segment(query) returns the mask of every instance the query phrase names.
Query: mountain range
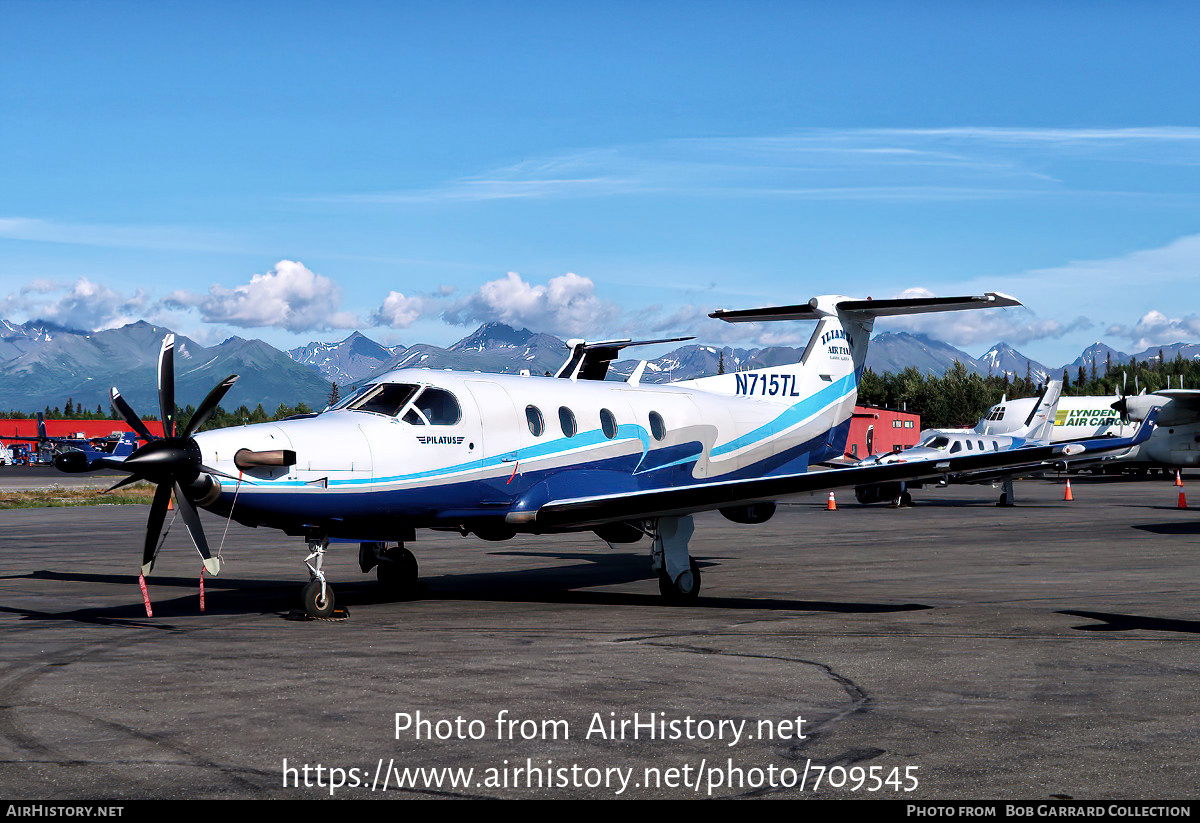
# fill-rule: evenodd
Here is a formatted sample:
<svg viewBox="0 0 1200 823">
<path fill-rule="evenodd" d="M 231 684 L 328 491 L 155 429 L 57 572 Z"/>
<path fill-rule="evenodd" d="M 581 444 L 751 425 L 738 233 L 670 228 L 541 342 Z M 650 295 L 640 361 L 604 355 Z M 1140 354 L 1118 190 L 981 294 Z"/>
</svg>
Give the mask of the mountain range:
<svg viewBox="0 0 1200 823">
<path fill-rule="evenodd" d="M 567 357 L 567 346 L 558 337 L 488 322 L 448 348 L 419 343 L 409 346 L 383 346 L 357 331 L 338 342 L 314 342 L 283 353 L 263 341 L 233 337 L 207 348 L 184 336 L 176 335 L 176 388 L 179 403 L 196 405 L 223 377 L 235 372 L 241 377 L 223 404 L 228 408 L 261 404 L 269 413 L 281 404 L 292 406 L 302 402 L 319 409 L 326 404 L 333 382 L 342 390 L 387 371 L 407 367 L 507 373 L 553 374 Z M 118 386 L 134 408 L 144 414 L 157 414 L 156 363 L 161 340 L 169 330 L 141 321 L 116 329 L 94 332 L 73 330 L 36 320 L 19 325 L 0 319 L 0 410 L 29 412 L 64 405 L 69 397 L 78 407 L 109 409 L 109 386 Z M 884 333 L 872 338 L 866 365 L 877 373 L 899 371 L 910 366 L 929 374 L 941 375 L 957 361 L 980 375 L 1029 376 L 1039 382 L 1067 371 L 1073 381 L 1081 366 L 1086 374 L 1135 359 L 1143 361 L 1180 356 L 1186 359 L 1200 358 L 1200 344 L 1180 343 L 1154 348 L 1132 356 L 1097 342 L 1083 351 L 1075 361 L 1053 369 L 1030 359 L 1003 342 L 976 358 L 938 339 L 907 333 Z M 760 368 L 795 362 L 804 350 L 788 347 L 749 349 L 688 344 L 649 361 L 642 380 L 648 383 L 661 383 L 750 368 Z M 610 378 L 628 377 L 639 361 L 631 359 L 612 363 Z"/>
</svg>

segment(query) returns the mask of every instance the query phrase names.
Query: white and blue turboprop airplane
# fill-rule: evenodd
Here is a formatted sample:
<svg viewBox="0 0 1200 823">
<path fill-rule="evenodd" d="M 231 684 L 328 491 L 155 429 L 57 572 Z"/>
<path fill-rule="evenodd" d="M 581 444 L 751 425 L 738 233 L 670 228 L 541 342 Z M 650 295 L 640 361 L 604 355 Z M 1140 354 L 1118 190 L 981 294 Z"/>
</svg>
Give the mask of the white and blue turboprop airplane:
<svg viewBox="0 0 1200 823">
<path fill-rule="evenodd" d="M 1003 466 L 1014 457 L 1003 452 L 975 453 L 900 464 L 808 472 L 809 467 L 842 454 L 874 319 L 881 316 L 1020 305 L 1014 298 L 991 293 L 982 296 L 883 300 L 822 296 L 800 305 L 715 313 L 710 316 L 731 322 L 816 320 L 816 327 L 799 363 L 661 385 L 641 385 L 642 366 L 626 382 L 606 381 L 604 365 L 630 340 L 572 347 L 580 362 L 549 377 L 403 369 L 379 376 L 330 409 L 302 418 L 197 433 L 237 378 L 233 375 L 210 392 L 181 433 L 176 434 L 172 336 L 165 338 L 159 360 L 159 397 L 166 438 L 153 438 L 114 388 L 113 405 L 147 443 L 123 462 L 59 457 L 59 468 L 77 471 L 107 467 L 131 473 L 115 487 L 143 479 L 157 484 L 144 542 L 143 573 L 151 571 L 171 494 L 209 573 L 220 570 L 200 526 L 197 506 L 252 527 L 269 526 L 306 539 L 310 580 L 303 593 L 304 610 L 316 618 L 333 613 L 334 595 L 321 564 L 331 540 L 359 541 L 362 571 L 375 567 L 384 588 L 401 594 L 416 584 L 417 562 L 405 545 L 419 528 L 453 530 L 495 541 L 516 535 L 592 531 L 611 543 L 653 537 L 651 560 L 668 601 L 692 602 L 700 590 L 700 571 L 688 552 L 693 513 L 717 509 L 736 523 L 761 523 L 772 517 L 777 500 L 820 490 Z M 1118 447 L 1109 440 L 1028 450 L 1021 462 Z"/>
<path fill-rule="evenodd" d="M 919 443 L 911 448 L 871 455 L 855 465 L 863 466 L 902 463 L 918 460 L 933 460 L 962 453 L 997 451 L 1015 452 L 1050 443 L 1053 430 L 1056 410 L 1061 396 L 1062 381 L 1049 381 L 1039 397 L 1031 398 L 1032 407 L 1023 421 L 1005 434 L 994 434 L 987 430 L 987 418 L 971 429 L 932 429 L 921 432 Z M 1014 505 L 1013 477 L 1045 470 L 1044 462 L 1039 459 L 1032 461 L 1033 471 L 1017 465 L 1003 469 L 948 473 L 938 480 L 938 484 L 1002 482 L 1002 492 L 998 506 Z M 911 505 L 910 488 L 920 488 L 925 484 L 919 480 L 857 486 L 855 492 L 858 503 L 868 504 L 890 500 L 897 506 Z"/>
</svg>

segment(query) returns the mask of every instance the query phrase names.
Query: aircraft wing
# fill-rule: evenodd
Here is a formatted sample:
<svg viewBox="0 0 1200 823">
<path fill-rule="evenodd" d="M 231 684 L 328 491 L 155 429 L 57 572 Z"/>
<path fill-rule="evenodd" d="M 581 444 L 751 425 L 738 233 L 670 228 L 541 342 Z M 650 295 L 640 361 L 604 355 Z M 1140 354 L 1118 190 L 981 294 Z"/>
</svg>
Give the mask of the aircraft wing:
<svg viewBox="0 0 1200 823">
<path fill-rule="evenodd" d="M 551 501 L 535 511 L 510 513 L 507 518 L 510 523 L 527 525 L 531 523 L 548 528 L 585 527 L 616 521 L 682 515 L 721 508 L 777 500 L 802 494 L 838 488 L 906 480 L 932 479 L 951 474 L 1019 466 L 1026 469 L 1036 465 L 1048 470 L 1063 460 L 1095 457 L 1101 454 L 1123 451 L 1145 441 L 1152 432 L 1157 413 L 1151 413 L 1131 438 L 1101 437 L 1004 451 L 925 460 L 810 472 L 799 474 L 695 484 L 675 488 Z"/>
</svg>

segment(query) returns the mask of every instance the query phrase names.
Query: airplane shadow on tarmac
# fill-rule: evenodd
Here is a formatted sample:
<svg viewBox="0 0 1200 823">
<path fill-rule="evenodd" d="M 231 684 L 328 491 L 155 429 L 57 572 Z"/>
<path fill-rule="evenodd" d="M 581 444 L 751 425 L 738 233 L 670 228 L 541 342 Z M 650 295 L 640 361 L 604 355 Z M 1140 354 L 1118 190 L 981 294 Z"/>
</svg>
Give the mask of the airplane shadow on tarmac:
<svg viewBox="0 0 1200 823">
<path fill-rule="evenodd" d="M 654 580 L 644 553 L 606 553 L 496 552 L 500 555 L 549 558 L 582 561 L 568 566 L 557 565 L 521 570 L 439 575 L 421 579 L 417 593 L 410 600 L 494 602 L 624 606 L 668 608 L 657 593 L 591 591 L 586 589 Z M 152 577 L 147 579 L 155 618 L 147 620 L 137 589 L 137 579 L 133 575 L 64 573 L 44 570 L 30 574 L 3 578 L 118 585 L 129 587 L 130 602 L 118 606 L 86 608 L 56 613 L 1 607 L 0 611 L 24 615 L 24 619 L 53 619 L 112 624 L 154 625 L 158 618 L 198 616 L 198 577 Z M 206 615 L 287 613 L 299 607 L 299 593 L 304 581 L 260 581 L 218 577 L 205 579 Z M 933 608 L 924 604 L 864 603 L 740 597 L 706 597 L 702 594 L 689 608 L 736 610 L 794 611 L 872 614 L 913 611 Z M 373 576 L 351 580 L 332 580 L 339 607 L 386 605 L 398 602 L 383 595 Z M 165 590 L 181 590 L 189 593 L 158 600 Z M 720 563 L 696 558 L 701 570 Z"/>
<path fill-rule="evenodd" d="M 1058 614 L 1081 617 L 1102 621 L 1098 624 L 1088 624 L 1072 627 L 1080 631 L 1100 631 L 1104 632 L 1141 630 L 1192 633 L 1200 633 L 1200 621 L 1158 618 L 1119 614 L 1072 610 L 1059 611 Z"/>
</svg>

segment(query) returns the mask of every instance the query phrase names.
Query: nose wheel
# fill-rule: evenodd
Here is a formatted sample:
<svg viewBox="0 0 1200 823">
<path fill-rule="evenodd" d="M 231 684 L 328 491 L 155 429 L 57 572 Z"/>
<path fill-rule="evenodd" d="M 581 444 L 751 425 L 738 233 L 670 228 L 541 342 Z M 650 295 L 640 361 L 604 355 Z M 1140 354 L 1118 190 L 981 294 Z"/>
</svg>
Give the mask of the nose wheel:
<svg viewBox="0 0 1200 823">
<path fill-rule="evenodd" d="M 335 598 L 332 588 L 324 581 L 314 579 L 305 586 L 302 592 L 302 600 L 305 613 L 312 618 L 327 618 L 333 615 L 335 607 Z"/>
<path fill-rule="evenodd" d="M 328 582 L 322 569 L 324 556 L 329 544 L 328 539 L 322 536 L 310 538 L 308 542 L 309 554 L 304 562 L 310 574 L 310 581 L 302 591 L 302 603 L 306 615 L 311 618 L 327 618 L 333 615 L 335 606 L 335 597 L 331 586 Z"/>
</svg>

